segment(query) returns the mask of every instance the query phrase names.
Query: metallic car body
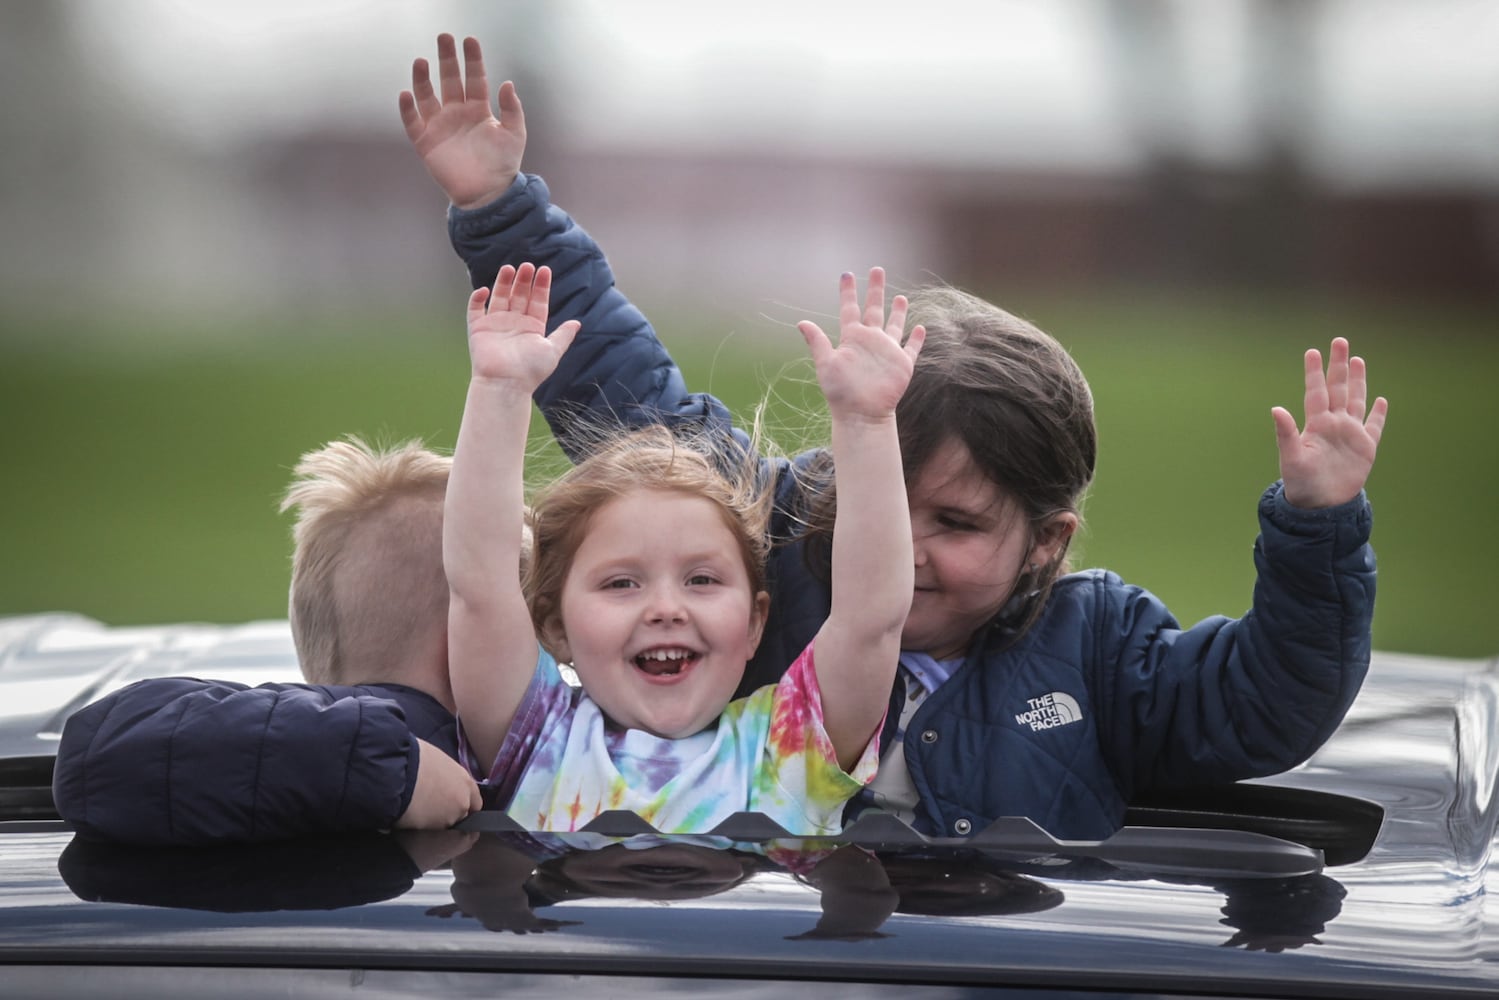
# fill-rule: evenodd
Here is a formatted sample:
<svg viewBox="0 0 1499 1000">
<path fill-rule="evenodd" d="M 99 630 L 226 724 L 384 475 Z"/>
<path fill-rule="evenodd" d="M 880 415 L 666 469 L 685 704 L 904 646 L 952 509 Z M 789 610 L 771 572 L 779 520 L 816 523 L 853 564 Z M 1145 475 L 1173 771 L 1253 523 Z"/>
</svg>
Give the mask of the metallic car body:
<svg viewBox="0 0 1499 1000">
<path fill-rule="evenodd" d="M 76 615 L 0 619 L 0 777 L 0 938 L 0 996 L 490 996 L 828 995 L 881 997 L 1026 996 L 1438 997 L 1499 995 L 1499 933 L 1487 908 L 1499 768 L 1499 672 L 1495 663 L 1377 654 L 1364 690 L 1336 736 L 1305 765 L 1222 796 L 1148 804 L 1122 835 L 1102 844 L 1058 844 L 1025 823 L 1001 824 L 968 842 L 928 841 L 897 825 L 867 824 L 847 836 L 880 865 L 867 886 L 856 872 L 834 887 L 783 864 L 757 864 L 742 878 L 688 892 L 660 888 L 686 866 L 651 866 L 644 890 L 595 891 L 533 900 L 537 922 L 527 933 L 489 929 L 455 904 L 455 872 L 445 864 L 420 873 L 382 837 L 238 849 L 150 850 L 88 845 L 47 815 L 41 791 L 63 720 L 82 705 L 141 676 L 188 675 L 256 682 L 297 678 L 286 623 L 111 629 Z M 768 847 L 748 817 L 744 825 L 699 848 Z M 464 843 L 514 836 L 498 816 L 485 814 Z M 828 921 L 833 892 L 857 926 Z M 698 839 L 657 837 L 649 845 L 672 848 Z M 781 845 L 825 854 L 837 844 Z"/>
</svg>

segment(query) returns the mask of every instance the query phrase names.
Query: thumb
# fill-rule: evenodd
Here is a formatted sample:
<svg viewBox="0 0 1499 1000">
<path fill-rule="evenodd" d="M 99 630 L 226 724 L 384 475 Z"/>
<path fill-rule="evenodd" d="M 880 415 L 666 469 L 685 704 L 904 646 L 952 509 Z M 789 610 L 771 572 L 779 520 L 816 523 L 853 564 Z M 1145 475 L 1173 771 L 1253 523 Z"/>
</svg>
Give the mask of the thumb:
<svg viewBox="0 0 1499 1000">
<path fill-rule="evenodd" d="M 414 147 L 418 143 L 424 133 L 424 123 L 417 109 L 415 99 L 410 91 L 402 91 L 398 98 L 398 110 L 405 133 Z"/>
<path fill-rule="evenodd" d="M 513 82 L 508 80 L 502 83 L 497 94 L 497 104 L 500 114 L 500 120 L 506 128 L 523 136 L 525 132 L 525 124 L 523 107 Z"/>
<path fill-rule="evenodd" d="M 926 332 L 923 325 L 918 324 L 911 329 L 903 348 L 908 357 L 914 361 L 919 355 L 924 344 Z"/>
<path fill-rule="evenodd" d="M 559 352 L 565 352 L 574 341 L 581 328 L 580 322 L 575 320 L 569 320 L 558 326 L 548 337 L 557 347 Z"/>
<path fill-rule="evenodd" d="M 1299 443 L 1299 431 L 1294 416 L 1285 408 L 1277 406 L 1272 408 L 1272 417 L 1274 422 L 1278 451 L 1284 456 L 1290 454 Z"/>
<path fill-rule="evenodd" d="M 815 322 L 805 320 L 798 323 L 798 329 L 807 345 L 814 361 L 831 349 L 831 343 L 829 338 Z"/>
<path fill-rule="evenodd" d="M 490 289 L 486 286 L 475 289 L 468 300 L 467 309 L 467 316 L 470 327 L 476 319 L 482 318 L 485 313 L 487 303 L 490 297 Z"/>
</svg>

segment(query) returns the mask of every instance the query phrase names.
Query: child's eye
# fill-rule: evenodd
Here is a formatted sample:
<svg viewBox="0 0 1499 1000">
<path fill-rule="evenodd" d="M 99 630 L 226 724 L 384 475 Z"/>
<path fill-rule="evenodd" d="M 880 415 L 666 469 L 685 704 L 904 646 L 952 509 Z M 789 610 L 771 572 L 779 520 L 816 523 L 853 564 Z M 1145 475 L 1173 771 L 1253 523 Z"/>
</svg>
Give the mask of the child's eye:
<svg viewBox="0 0 1499 1000">
<path fill-rule="evenodd" d="M 958 518 L 946 515 L 938 517 L 937 521 L 940 527 L 952 531 L 970 531 L 975 530 L 975 526 L 971 522 Z"/>
<path fill-rule="evenodd" d="M 717 582 L 716 578 L 708 574 L 696 574 L 688 578 L 688 585 L 697 586 L 711 585 Z"/>
<path fill-rule="evenodd" d="M 614 578 L 605 582 L 604 589 L 630 589 L 635 587 L 636 583 L 632 579 L 626 578 Z"/>
</svg>

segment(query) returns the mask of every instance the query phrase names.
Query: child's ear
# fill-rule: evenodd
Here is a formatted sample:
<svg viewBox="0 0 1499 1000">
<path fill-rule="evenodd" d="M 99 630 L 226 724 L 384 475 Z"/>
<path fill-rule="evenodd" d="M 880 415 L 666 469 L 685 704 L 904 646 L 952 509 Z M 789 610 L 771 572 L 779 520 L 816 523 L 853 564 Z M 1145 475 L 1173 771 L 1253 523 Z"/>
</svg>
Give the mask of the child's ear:
<svg viewBox="0 0 1499 1000">
<path fill-rule="evenodd" d="M 1028 562 L 1037 566 L 1049 565 L 1061 556 L 1078 527 L 1080 521 L 1074 512 L 1060 512 L 1048 519 L 1038 531 Z"/>
<path fill-rule="evenodd" d="M 549 617 L 538 638 L 543 646 L 554 658 L 558 663 L 572 663 L 571 649 L 567 639 L 565 626 L 559 615 L 554 614 Z"/>
<path fill-rule="evenodd" d="M 763 635 L 764 628 L 768 614 L 770 600 L 768 592 L 760 591 L 755 594 L 750 612 L 749 631 L 749 652 L 752 657 L 757 649 Z"/>
</svg>

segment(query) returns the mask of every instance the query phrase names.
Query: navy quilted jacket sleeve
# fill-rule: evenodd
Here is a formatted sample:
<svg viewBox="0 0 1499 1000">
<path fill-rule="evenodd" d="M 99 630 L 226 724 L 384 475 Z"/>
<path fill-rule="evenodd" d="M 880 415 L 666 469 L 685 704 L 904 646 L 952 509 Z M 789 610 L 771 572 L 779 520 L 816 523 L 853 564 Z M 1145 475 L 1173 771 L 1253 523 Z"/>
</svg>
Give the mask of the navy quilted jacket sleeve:
<svg viewBox="0 0 1499 1000">
<path fill-rule="evenodd" d="M 645 316 L 615 287 L 614 276 L 600 247 L 569 215 L 551 203 L 548 189 L 540 176 L 521 174 L 500 200 L 472 210 L 449 209 L 449 232 L 453 246 L 466 263 L 474 288 L 491 285 L 502 265 L 528 262 L 551 267 L 553 274 L 549 330 L 568 320 L 580 320 L 582 333 L 564 355 L 555 372 L 539 387 L 534 397 L 560 446 L 575 461 L 585 448 L 574 432 L 577 417 L 630 424 L 695 422 L 711 427 L 732 427 L 730 416 L 716 397 L 688 392 L 681 374 Z M 733 432 L 742 443 L 748 441 L 741 432 Z"/>
<path fill-rule="evenodd" d="M 409 804 L 417 773 L 418 735 L 447 751 L 454 740 L 452 716 L 425 693 L 395 686 L 325 687 L 289 684 L 245 685 L 185 678 L 141 680 L 82 708 L 66 721 L 59 747 L 52 791 L 59 814 L 84 835 L 126 843 L 152 845 L 266 841 L 308 835 L 389 828 Z"/>
<path fill-rule="evenodd" d="M 1129 792 L 1273 774 L 1305 760 L 1333 734 L 1359 691 L 1370 661 L 1376 570 L 1370 538 L 1372 511 L 1365 495 L 1325 511 L 1292 508 L 1277 483 L 1260 498 L 1260 533 L 1253 552 L 1257 573 L 1252 606 L 1241 618 L 1214 617 L 1182 630 L 1155 598 L 1138 588 L 1122 588 L 1133 595 L 1100 604 L 1094 622 L 1095 641 L 1117 651 L 1115 668 L 1103 671 L 1096 681 L 1106 722 L 1101 735 Z"/>
</svg>

